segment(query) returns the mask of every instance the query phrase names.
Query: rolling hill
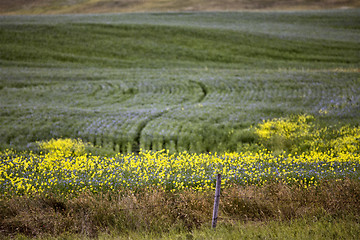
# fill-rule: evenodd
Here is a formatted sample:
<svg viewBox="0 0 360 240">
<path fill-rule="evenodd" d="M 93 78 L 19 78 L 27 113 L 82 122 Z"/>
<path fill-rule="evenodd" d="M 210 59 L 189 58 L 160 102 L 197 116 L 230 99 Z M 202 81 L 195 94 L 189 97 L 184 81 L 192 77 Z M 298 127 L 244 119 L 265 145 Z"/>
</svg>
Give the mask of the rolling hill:
<svg viewBox="0 0 360 240">
<path fill-rule="evenodd" d="M 282 0 L 280 1 L 274 0 L 189 0 L 185 1 L 181 0 L 2 0 L 0 3 L 0 14 L 54 14 L 89 13 L 103 13 L 126 12 L 144 12 L 175 11 L 226 11 L 249 10 L 288 10 L 311 9 L 355 8 L 360 7 L 360 2 L 355 0 L 302 0 L 290 1 Z"/>
<path fill-rule="evenodd" d="M 0 137 L 0 148 L 26 148 L 37 141 L 64 137 L 79 138 L 112 151 L 131 152 L 141 149 L 201 152 L 216 151 L 237 151 L 253 141 L 250 128 L 264 119 L 290 116 L 296 114 L 311 114 L 328 125 L 359 124 L 360 89 L 359 74 L 359 10 L 348 10 L 275 12 L 202 12 L 101 14 L 18 16 L 0 16 Z"/>
</svg>

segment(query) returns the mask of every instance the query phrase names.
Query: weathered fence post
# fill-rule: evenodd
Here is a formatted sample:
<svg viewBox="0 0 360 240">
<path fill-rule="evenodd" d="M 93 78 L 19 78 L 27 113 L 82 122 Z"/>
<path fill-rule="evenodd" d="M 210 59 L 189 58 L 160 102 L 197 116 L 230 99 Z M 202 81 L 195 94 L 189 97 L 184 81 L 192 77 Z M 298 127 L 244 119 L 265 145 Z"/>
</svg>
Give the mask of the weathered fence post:
<svg viewBox="0 0 360 240">
<path fill-rule="evenodd" d="M 219 202 L 220 198 L 221 180 L 221 174 L 218 174 L 216 184 L 215 196 L 214 203 L 213 213 L 212 222 L 212 228 L 215 228 L 217 223 L 218 215 Z"/>
</svg>

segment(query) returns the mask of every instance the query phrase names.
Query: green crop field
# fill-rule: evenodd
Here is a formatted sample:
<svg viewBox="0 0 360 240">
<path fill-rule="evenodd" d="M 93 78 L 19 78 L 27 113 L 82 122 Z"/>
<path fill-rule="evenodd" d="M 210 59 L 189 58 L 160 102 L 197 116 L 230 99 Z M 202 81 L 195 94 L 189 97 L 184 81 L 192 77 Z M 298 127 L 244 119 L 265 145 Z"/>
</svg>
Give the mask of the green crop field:
<svg viewBox="0 0 360 240">
<path fill-rule="evenodd" d="M 359 78 L 360 52 L 360 10 L 334 10 L 329 11 L 295 12 L 157 13 L 81 15 L 27 16 L 0 16 L 0 23 L 0 143 L 1 149 L 10 148 L 25 149 L 37 141 L 63 137 L 78 138 L 102 147 L 109 152 L 135 152 L 141 149 L 159 150 L 165 148 L 174 152 L 187 150 L 194 152 L 225 151 L 236 151 L 251 140 L 247 136 L 247 129 L 265 119 L 304 113 L 314 115 L 325 125 L 334 123 L 358 125 L 360 117 L 360 82 Z"/>
<path fill-rule="evenodd" d="M 165 12 L 57 15 L 24 15 L 0 16 L 0 238 L 79 239 L 94 238 L 115 239 L 220 239 L 262 238 L 279 239 L 290 238 L 299 239 L 359 239 L 360 197 L 360 8 L 311 11 L 235 12 Z M 74 1 L 74 8 L 68 8 L 65 1 L 34 1 L 27 7 L 15 9 L 11 0 L 2 2 L 6 13 L 71 13 L 82 9 L 101 10 L 100 6 L 112 7 L 111 1 Z M 209 229 L 213 204 L 216 177 L 219 173 L 223 176 L 219 215 L 219 227 L 216 232 Z M 144 1 L 146 9 L 154 9 L 161 1 Z"/>
</svg>

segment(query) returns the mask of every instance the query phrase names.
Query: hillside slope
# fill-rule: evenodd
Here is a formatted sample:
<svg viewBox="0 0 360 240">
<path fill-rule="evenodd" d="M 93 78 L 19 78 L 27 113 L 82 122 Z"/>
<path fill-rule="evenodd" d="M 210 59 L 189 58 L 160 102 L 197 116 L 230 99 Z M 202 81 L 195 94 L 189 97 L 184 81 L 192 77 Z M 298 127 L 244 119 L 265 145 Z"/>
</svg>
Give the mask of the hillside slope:
<svg viewBox="0 0 360 240">
<path fill-rule="evenodd" d="M 188 151 L 192 152 L 241 151 L 255 140 L 250 128 L 265 119 L 283 117 L 304 113 L 313 115 L 329 126 L 340 123 L 359 126 L 360 112 L 360 28 L 360 9 L 352 10 L 271 12 L 208 12 L 44 15 L 30 16 L 0 16 L 0 149 L 11 148 L 26 149 L 37 141 L 66 137 L 78 138 L 102 147 L 103 151 L 124 152 L 137 152 L 141 148 L 145 150 L 155 150 L 168 149 L 172 152 Z"/>
<path fill-rule="evenodd" d="M 279 1 L 275 0 L 190 0 L 182 1 L 184 0 L 2 0 L 0 3 L 0 14 L 56 14 L 79 13 L 100 13 L 121 12 L 176 11 L 225 11 L 248 10 L 268 10 L 309 9 L 321 9 L 344 8 L 355 8 L 360 7 L 360 2 L 356 0 L 303 0 L 287 1 L 283 0 Z"/>
</svg>

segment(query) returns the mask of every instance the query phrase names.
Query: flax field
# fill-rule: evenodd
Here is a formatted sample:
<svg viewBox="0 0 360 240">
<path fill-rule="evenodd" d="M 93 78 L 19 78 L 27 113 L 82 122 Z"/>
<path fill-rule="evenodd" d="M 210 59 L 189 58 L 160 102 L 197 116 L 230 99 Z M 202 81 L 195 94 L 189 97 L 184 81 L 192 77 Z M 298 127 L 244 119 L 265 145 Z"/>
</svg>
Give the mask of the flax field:
<svg viewBox="0 0 360 240">
<path fill-rule="evenodd" d="M 112 157 L 106 157 L 94 156 L 86 152 L 87 145 L 80 140 L 66 139 L 53 139 L 47 142 L 39 142 L 40 153 L 19 153 L 9 150 L 1 153 L 2 163 L 0 170 L 2 176 L 0 188 L 4 196 L 8 196 L 25 194 L 30 195 L 42 193 L 60 195 L 65 197 L 83 192 L 97 193 L 137 191 L 155 188 L 171 192 L 180 191 L 184 189 L 198 191 L 214 190 L 216 175 L 222 173 L 222 184 L 229 187 L 234 185 L 247 186 L 251 185 L 260 186 L 275 182 L 279 182 L 306 188 L 317 185 L 324 180 L 340 180 L 349 179 L 358 181 L 360 177 L 360 147 L 359 143 L 360 133 L 360 128 L 343 127 L 338 131 L 327 132 L 326 128 L 315 129 L 311 116 L 301 115 L 288 120 L 284 119 L 277 119 L 263 122 L 254 130 L 254 134 L 259 136 L 258 151 L 211 153 L 193 153 L 183 152 L 175 154 L 170 154 L 168 149 L 154 152 L 141 150 L 138 154 L 118 154 Z M 279 144 L 289 145 L 288 152 L 273 147 L 274 151 L 269 150 L 274 141 Z M 331 134 L 331 138 L 327 139 L 325 134 Z"/>
<path fill-rule="evenodd" d="M 168 234 L 182 240 L 201 235 L 198 231 L 210 221 L 217 173 L 222 175 L 222 196 L 219 221 L 222 227 L 238 231 L 238 223 L 263 223 L 269 221 L 316 221 L 320 224 L 343 220 L 348 231 L 334 230 L 334 234 L 347 233 L 346 237 L 357 239 L 360 215 L 360 97 L 360 9 L 344 9 L 340 10 L 263 12 L 187 12 L 0 16 L 0 235 L 6 237 L 64 237 L 72 235 L 93 238 L 107 234 L 129 238 L 137 231 L 151 238 L 161 238 Z M 329 237 L 327 231 L 320 230 L 320 235 Z"/>
</svg>

